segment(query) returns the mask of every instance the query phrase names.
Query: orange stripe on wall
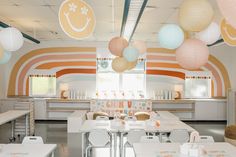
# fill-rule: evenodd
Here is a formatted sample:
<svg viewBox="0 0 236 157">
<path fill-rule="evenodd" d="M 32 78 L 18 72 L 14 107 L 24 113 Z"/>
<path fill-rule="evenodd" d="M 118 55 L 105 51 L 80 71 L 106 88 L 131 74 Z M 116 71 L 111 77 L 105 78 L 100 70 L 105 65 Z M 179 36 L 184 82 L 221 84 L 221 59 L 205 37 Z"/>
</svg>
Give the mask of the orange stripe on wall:
<svg viewBox="0 0 236 157">
<path fill-rule="evenodd" d="M 175 77 L 183 79 L 185 79 L 185 73 L 173 71 L 161 70 L 148 70 L 147 69 L 146 74 L 153 75 L 163 75 Z"/>
<path fill-rule="evenodd" d="M 50 69 L 63 66 L 63 67 L 66 66 L 91 66 L 96 67 L 96 62 L 88 61 L 81 61 L 77 62 L 55 62 L 45 63 L 40 65 L 35 68 L 38 69 Z"/>
<path fill-rule="evenodd" d="M 96 69 L 64 69 L 62 70 L 61 70 L 57 72 L 56 71 L 56 76 L 57 78 L 67 74 L 96 74 Z"/>
<path fill-rule="evenodd" d="M 26 83 L 26 88 L 25 86 L 26 90 L 26 95 L 29 96 L 29 78 L 28 76 Z"/>
</svg>

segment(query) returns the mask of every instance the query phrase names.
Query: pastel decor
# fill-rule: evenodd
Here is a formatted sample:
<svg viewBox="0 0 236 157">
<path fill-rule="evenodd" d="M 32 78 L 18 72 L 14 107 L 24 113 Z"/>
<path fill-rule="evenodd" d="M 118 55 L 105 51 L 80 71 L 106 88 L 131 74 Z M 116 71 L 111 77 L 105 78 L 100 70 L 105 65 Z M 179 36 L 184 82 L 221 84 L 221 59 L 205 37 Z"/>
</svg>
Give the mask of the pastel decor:
<svg viewBox="0 0 236 157">
<path fill-rule="evenodd" d="M 220 10 L 222 14 L 226 20 L 232 27 L 236 29 L 236 16 L 235 12 L 236 8 L 236 1 L 234 0 L 217 0 L 217 3 Z"/>
<path fill-rule="evenodd" d="M 142 54 L 146 53 L 147 49 L 146 44 L 144 41 L 137 40 L 133 42 L 132 45 L 134 48 L 138 49 L 139 53 Z"/>
<path fill-rule="evenodd" d="M 185 69 L 191 70 L 195 70 L 200 68 L 200 67 L 204 65 L 208 62 L 209 52 L 208 48 L 205 44 L 205 43 L 197 39 L 187 39 L 176 51 L 176 59 L 179 65 Z"/>
<path fill-rule="evenodd" d="M 138 61 L 137 60 L 133 62 L 128 62 L 128 66 L 127 70 L 130 70 L 136 67 Z"/>
<path fill-rule="evenodd" d="M 229 24 L 224 18 L 221 23 L 221 35 L 225 43 L 229 45 L 230 46 L 236 46 L 236 29 Z"/>
<path fill-rule="evenodd" d="M 208 45 L 215 43 L 219 38 L 221 34 L 220 28 L 218 24 L 214 22 L 212 22 L 206 29 L 200 32 L 199 31 L 196 35 L 196 38 L 204 42 Z"/>
<path fill-rule="evenodd" d="M 133 62 L 137 60 L 139 56 L 139 52 L 138 49 L 135 48 L 131 46 L 130 46 L 126 48 L 125 48 L 123 52 L 123 55 L 125 59 L 129 62 Z"/>
<path fill-rule="evenodd" d="M 4 49 L 4 50 L 12 52 L 12 51 L 16 51 L 21 48 L 24 42 L 23 36 L 21 32 L 17 29 L 13 27 L 7 27 L 9 28 L 4 28 L 0 33 L 0 42 Z"/>
<path fill-rule="evenodd" d="M 182 29 L 177 25 L 173 24 L 168 24 L 164 26 L 160 29 L 160 30 L 158 34 L 158 39 L 161 47 L 169 49 L 175 49 L 179 47 L 183 42 L 185 37 L 184 38 L 184 33 Z"/>
<path fill-rule="evenodd" d="M 181 6 L 180 5 L 179 16 L 179 22 L 182 28 L 187 31 L 197 32 L 201 31 L 207 27 L 211 22 L 213 18 L 214 14 L 213 8 L 212 7 L 210 3 L 206 0 L 184 0 Z"/>
<path fill-rule="evenodd" d="M 65 0 L 61 5 L 59 11 L 59 22 L 62 29 L 65 33 L 66 34 L 70 37 L 78 40 L 83 39 L 88 37 L 93 33 L 96 23 L 95 16 L 93 10 L 90 5 L 85 2 L 81 0 Z"/>
<path fill-rule="evenodd" d="M 0 61 L 2 59 L 4 55 L 4 51 L 2 46 L 1 45 L 0 43 Z"/>
<path fill-rule="evenodd" d="M 12 53 L 11 52 L 7 52 L 7 51 L 3 53 L 3 57 L 1 58 L 0 56 L 0 64 L 4 64 L 8 63 L 12 55 Z"/>
<path fill-rule="evenodd" d="M 128 47 L 128 42 L 125 38 L 121 37 L 115 37 L 110 40 L 109 45 L 108 47 L 111 53 L 116 56 L 120 56 L 121 58 L 124 49 L 127 47 Z"/>
<path fill-rule="evenodd" d="M 124 72 L 127 68 L 128 66 L 128 62 L 125 58 L 121 57 L 115 57 L 117 58 L 113 59 L 112 64 L 112 68 L 115 72 L 120 73 Z"/>
</svg>

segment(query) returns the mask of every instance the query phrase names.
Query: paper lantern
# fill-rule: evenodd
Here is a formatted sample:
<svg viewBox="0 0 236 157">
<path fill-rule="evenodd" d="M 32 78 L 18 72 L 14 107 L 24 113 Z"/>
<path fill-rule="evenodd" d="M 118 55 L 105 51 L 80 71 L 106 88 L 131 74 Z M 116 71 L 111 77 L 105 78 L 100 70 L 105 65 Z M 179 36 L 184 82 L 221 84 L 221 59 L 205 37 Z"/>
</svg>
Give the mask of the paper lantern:
<svg viewBox="0 0 236 157">
<path fill-rule="evenodd" d="M 0 41 L 4 49 L 4 50 L 9 51 L 16 51 L 22 47 L 24 41 L 22 33 L 17 29 L 12 27 L 7 27 L 9 28 L 4 28 L 0 33 Z"/>
<path fill-rule="evenodd" d="M 3 56 L 4 57 L 0 58 L 0 64 L 4 64 L 8 63 L 12 55 L 12 53 L 10 52 L 5 52 L 4 51 Z"/>
<path fill-rule="evenodd" d="M 227 45 L 232 46 L 236 46 L 236 29 L 229 24 L 228 23 L 224 18 L 221 23 L 221 34 L 224 41 Z"/>
<path fill-rule="evenodd" d="M 136 67 L 138 61 L 137 60 L 133 62 L 128 62 L 127 70 L 130 70 Z"/>
<path fill-rule="evenodd" d="M 133 47 L 137 49 L 138 49 L 139 53 L 142 54 L 146 53 L 147 50 L 146 43 L 143 41 L 136 40 L 138 41 L 134 41 L 132 44 Z"/>
<path fill-rule="evenodd" d="M 196 38 L 204 42 L 208 45 L 215 43 L 219 38 L 221 34 L 220 28 L 218 24 L 214 22 L 212 22 L 206 29 L 200 32 L 199 31 L 196 35 Z"/>
<path fill-rule="evenodd" d="M 170 24 L 163 26 L 160 30 L 158 34 L 158 39 L 160 43 L 160 46 L 168 49 L 175 49 L 177 48 L 183 43 L 184 39 L 184 33 L 181 28 L 177 25 L 173 24 Z"/>
<path fill-rule="evenodd" d="M 184 0 L 184 1 L 180 7 L 179 14 L 179 22 L 181 26 L 184 30 L 189 31 L 197 32 L 201 31 L 207 27 L 211 22 L 214 16 L 214 12 L 212 7 L 210 3 L 206 0 Z"/>
<path fill-rule="evenodd" d="M 127 40 L 121 37 L 115 37 L 111 39 L 109 43 L 109 46 L 108 47 L 111 53 L 116 56 L 120 56 L 121 58 L 124 49 L 127 47 L 128 47 L 128 43 Z"/>
<path fill-rule="evenodd" d="M 115 57 L 117 58 L 113 59 L 112 64 L 112 68 L 115 72 L 120 73 L 124 72 L 127 68 L 128 66 L 128 62 L 125 58 L 121 57 Z"/>
<path fill-rule="evenodd" d="M 0 59 L 2 59 L 4 55 L 4 51 L 2 46 L 1 45 L 0 43 Z"/>
<path fill-rule="evenodd" d="M 135 48 L 131 46 L 130 46 L 126 48 L 125 48 L 123 52 L 123 55 L 125 59 L 129 62 L 133 62 L 137 60 L 139 56 L 139 51 Z"/>
<path fill-rule="evenodd" d="M 176 51 L 176 59 L 180 66 L 184 68 L 184 69 L 193 70 L 197 69 L 206 64 L 208 60 L 209 55 L 209 51 L 207 45 L 206 47 L 205 43 L 197 39 L 187 39 Z"/>
<path fill-rule="evenodd" d="M 235 15 L 236 1 L 234 0 L 217 0 L 217 3 L 220 10 L 222 14 L 228 23 L 236 29 L 236 13 Z"/>
</svg>

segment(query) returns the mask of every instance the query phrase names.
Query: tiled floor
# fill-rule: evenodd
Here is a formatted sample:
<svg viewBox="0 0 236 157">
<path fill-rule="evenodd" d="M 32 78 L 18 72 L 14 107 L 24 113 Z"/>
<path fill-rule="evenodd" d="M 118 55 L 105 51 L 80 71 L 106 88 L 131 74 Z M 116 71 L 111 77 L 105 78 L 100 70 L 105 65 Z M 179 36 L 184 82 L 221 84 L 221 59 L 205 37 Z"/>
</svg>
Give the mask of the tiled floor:
<svg viewBox="0 0 236 157">
<path fill-rule="evenodd" d="M 67 134 L 67 124 L 64 122 L 37 122 L 36 125 L 36 135 L 44 137 L 43 138 L 45 143 L 54 143 L 58 144 L 58 147 L 55 154 L 55 157 L 80 157 L 81 155 L 81 151 L 78 145 L 81 141 L 80 136 L 79 134 Z M 224 140 L 223 137 L 224 133 L 224 129 L 226 125 L 225 123 L 207 123 L 187 122 L 187 124 L 188 124 L 197 130 L 202 135 L 209 135 L 214 137 L 215 141 L 219 142 Z M 0 143 L 7 143 L 9 142 L 8 138 L 10 135 L 10 124 L 5 124 L 0 127 Z M 109 153 L 108 149 L 100 149 L 95 151 L 94 156 L 99 157 L 109 157 Z M 134 156 L 131 149 L 128 149 L 127 152 L 129 155 L 129 157 L 133 157 Z M 19 138 L 16 142 L 20 142 Z"/>
</svg>

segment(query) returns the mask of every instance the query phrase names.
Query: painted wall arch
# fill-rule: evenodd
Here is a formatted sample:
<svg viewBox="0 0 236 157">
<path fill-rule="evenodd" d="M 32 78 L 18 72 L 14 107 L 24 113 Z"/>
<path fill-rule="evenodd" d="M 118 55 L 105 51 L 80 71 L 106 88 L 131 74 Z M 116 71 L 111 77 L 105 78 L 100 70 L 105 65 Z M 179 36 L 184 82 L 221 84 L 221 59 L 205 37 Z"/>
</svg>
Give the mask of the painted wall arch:
<svg viewBox="0 0 236 157">
<path fill-rule="evenodd" d="M 54 48 L 49 48 L 34 50 L 28 53 L 21 57 L 15 65 L 11 73 L 10 80 L 8 88 L 8 96 L 23 95 L 28 95 L 29 82 L 28 77 L 32 71 L 42 70 L 51 72 L 56 73 L 61 76 L 65 75 L 69 72 L 76 73 L 96 73 L 96 47 L 56 47 Z M 186 70 L 180 67 L 177 63 L 175 58 L 175 54 L 173 50 L 164 49 L 160 48 L 149 48 L 147 55 L 147 75 L 166 75 L 174 77 L 184 78 Z M 225 96 L 225 92 L 231 87 L 227 71 L 222 63 L 213 56 L 209 56 L 209 61 L 206 65 L 199 70 L 203 71 L 207 70 L 212 72 L 213 76 L 213 82 L 212 82 L 214 89 L 213 96 Z"/>
</svg>

